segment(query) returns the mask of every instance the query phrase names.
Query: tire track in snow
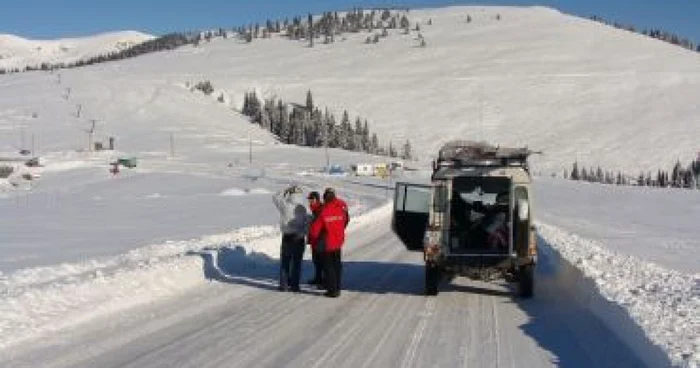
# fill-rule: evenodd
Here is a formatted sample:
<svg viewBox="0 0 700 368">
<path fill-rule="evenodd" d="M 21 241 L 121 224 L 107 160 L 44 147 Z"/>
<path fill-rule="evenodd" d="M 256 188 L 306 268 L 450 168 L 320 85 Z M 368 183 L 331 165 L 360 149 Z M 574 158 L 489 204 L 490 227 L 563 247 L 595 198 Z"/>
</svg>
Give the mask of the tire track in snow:
<svg viewBox="0 0 700 368">
<path fill-rule="evenodd" d="M 122 353 L 110 361 L 115 361 L 113 365 L 124 366 L 136 363 L 149 358 L 157 360 L 156 356 L 184 341 L 192 340 L 196 341 L 206 336 L 209 331 L 227 325 L 233 320 L 239 317 L 239 313 L 219 310 L 195 321 L 185 321 L 194 326 L 184 332 L 171 332 L 168 327 L 174 325 L 175 321 L 166 321 L 164 325 L 151 326 L 152 321 L 145 321 L 144 326 L 145 331 L 135 337 L 130 333 L 122 334 L 114 338 L 99 342 L 95 345 L 90 346 L 90 355 L 86 357 L 83 351 L 74 351 L 69 354 L 50 361 L 46 366 L 59 367 L 90 367 L 104 365 L 104 361 L 106 356 L 114 355 L 113 351 L 117 350 L 129 352 L 126 354 Z M 240 300 L 242 306 L 255 295 L 245 294 Z M 259 313 L 264 314 L 274 307 L 272 304 L 269 308 L 258 309 Z M 156 345 L 154 341 L 161 341 Z M 97 333 L 102 336 L 102 331 Z M 167 334 L 162 331 L 168 330 Z M 201 323 L 204 318 L 205 322 Z"/>
<path fill-rule="evenodd" d="M 307 303 L 308 299 L 294 293 L 286 293 L 290 295 L 281 301 L 277 300 L 270 301 L 275 307 L 266 316 L 256 319 L 251 324 L 250 333 L 241 335 L 243 341 L 235 342 L 225 338 L 220 339 L 222 345 L 236 347 L 235 352 L 230 349 L 224 349 L 229 352 L 213 360 L 211 358 L 205 359 L 208 362 L 213 362 L 215 366 L 225 366 L 232 358 L 233 353 L 238 364 L 248 361 L 252 358 L 255 351 L 254 347 L 267 338 L 274 335 L 276 329 L 287 320 L 291 319 L 288 310 L 305 310 L 304 317 L 309 315 L 314 312 L 309 308 L 301 308 L 303 304 Z M 254 316 L 256 313 L 255 308 L 249 308 Z M 209 349 L 216 351 L 222 351 L 222 349 Z M 236 329 L 227 329 L 227 331 L 235 331 Z M 271 295 L 271 299 L 278 299 Z M 257 302 L 253 305 L 260 305 Z M 241 366 L 251 366 L 245 364 Z"/>
<path fill-rule="evenodd" d="M 159 361 L 159 356 L 164 355 L 168 355 L 170 349 L 178 349 L 181 344 L 189 342 L 196 342 L 203 339 L 213 331 L 245 331 L 245 326 L 248 325 L 256 327 L 262 325 L 268 328 L 278 322 L 280 315 L 279 311 L 282 305 L 290 305 L 291 294 L 283 300 L 285 302 L 277 303 L 259 303 L 259 301 L 252 301 L 259 298 L 261 292 L 248 298 L 246 303 L 240 303 L 238 310 L 231 313 L 219 320 L 204 325 L 194 330 L 190 330 L 179 336 L 171 337 L 167 343 L 152 347 L 148 350 L 135 356 L 132 356 L 130 360 L 119 365 L 139 367 L 151 365 L 150 361 Z M 266 306 L 268 307 L 249 308 L 245 307 L 249 303 L 254 303 L 259 306 Z M 217 347 L 209 345 L 209 349 Z M 261 331 L 252 335 L 257 336 Z M 274 318 L 276 315 L 278 319 Z"/>
<path fill-rule="evenodd" d="M 413 367 L 418 347 L 421 342 L 429 320 L 431 319 L 435 312 L 437 305 L 437 298 L 432 297 L 425 300 L 423 311 L 419 314 L 420 320 L 413 333 L 411 336 L 411 341 L 408 349 L 405 354 L 401 364 L 401 368 L 408 368 Z"/>
<path fill-rule="evenodd" d="M 371 367 L 371 363 L 375 360 L 381 350 L 387 342 L 390 335 L 394 333 L 400 321 L 404 319 L 407 311 L 412 305 L 402 300 L 397 299 L 397 303 L 402 305 L 399 308 L 393 316 L 392 320 L 380 337 L 371 353 L 367 357 L 362 366 L 362 368 L 367 368 Z M 391 310 L 395 310 L 392 307 Z"/>
<path fill-rule="evenodd" d="M 353 338 L 360 332 L 364 325 L 355 321 L 354 325 L 346 332 L 342 334 L 335 344 L 328 349 L 327 349 L 325 354 L 313 364 L 312 368 L 318 368 L 324 363 L 332 358 Z M 371 296 L 367 306 L 362 309 L 364 315 L 372 315 L 371 311 L 375 310 L 378 306 L 378 301 L 382 299 L 385 296 L 381 294 L 375 294 Z M 378 283 L 377 288 L 386 283 L 397 270 L 399 266 L 395 265 L 382 276 Z M 338 325 L 334 326 L 333 331 L 343 330 L 341 329 L 348 324 L 354 322 L 352 318 L 345 318 L 345 320 Z M 395 251 L 392 256 L 392 260 L 395 260 L 401 257 L 401 252 Z M 346 303 L 345 306 L 350 307 L 352 303 Z M 360 294 L 353 299 L 361 297 Z"/>
</svg>

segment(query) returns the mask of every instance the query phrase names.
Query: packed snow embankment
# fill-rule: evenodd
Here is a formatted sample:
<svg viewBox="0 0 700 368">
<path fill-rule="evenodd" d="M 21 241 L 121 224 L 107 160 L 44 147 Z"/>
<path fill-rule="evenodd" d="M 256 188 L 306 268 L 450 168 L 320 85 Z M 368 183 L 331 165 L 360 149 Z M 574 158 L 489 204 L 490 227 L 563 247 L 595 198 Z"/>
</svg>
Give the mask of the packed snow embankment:
<svg viewBox="0 0 700 368">
<path fill-rule="evenodd" d="M 593 241 L 571 234 L 551 225 L 538 224 L 539 235 L 561 258 L 556 264 L 566 270 L 560 271 L 567 278 L 566 283 L 572 287 L 571 293 L 606 324 L 650 366 L 667 366 L 671 362 L 674 366 L 700 367 L 700 274 L 687 274 L 662 268 L 654 264 L 644 262 L 632 257 L 616 253 Z M 649 347 L 647 340 L 663 349 L 663 353 Z"/>
<path fill-rule="evenodd" d="M 172 241 L 143 247 L 118 256 L 53 266 L 23 269 L 10 274 L 0 274 L 0 350 L 47 333 L 63 330 L 106 315 L 171 296 L 205 285 L 208 280 L 231 276 L 217 267 L 222 266 L 225 271 L 243 271 L 277 264 L 273 260 L 279 258 L 279 230 L 274 226 L 256 226 L 239 229 L 230 233 L 204 237 L 198 240 Z M 348 231 L 353 232 L 390 214 L 391 206 L 385 205 L 353 218 Z"/>
<path fill-rule="evenodd" d="M 231 233 L 207 237 L 194 241 L 177 241 L 143 247 L 118 256 L 70 264 L 24 269 L 8 275 L 0 275 L 0 349 L 48 332 L 61 330 L 104 315 L 169 296 L 204 283 L 201 257 L 185 257 L 188 253 L 205 251 L 214 248 L 242 249 L 238 262 L 244 267 L 251 262 L 263 262 L 270 259 L 266 252 L 270 252 L 270 240 L 278 231 L 272 226 L 241 228 Z"/>
</svg>

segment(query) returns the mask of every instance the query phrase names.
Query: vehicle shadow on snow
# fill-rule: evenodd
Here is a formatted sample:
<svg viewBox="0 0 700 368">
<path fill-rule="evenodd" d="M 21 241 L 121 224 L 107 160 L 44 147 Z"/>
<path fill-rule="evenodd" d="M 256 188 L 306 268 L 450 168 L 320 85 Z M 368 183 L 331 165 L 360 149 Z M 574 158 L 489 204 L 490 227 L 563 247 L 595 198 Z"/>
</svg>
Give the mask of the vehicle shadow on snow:
<svg viewBox="0 0 700 368">
<path fill-rule="evenodd" d="M 202 257 L 204 277 L 211 281 L 243 285 L 266 290 L 277 291 L 279 276 L 279 261 L 261 253 L 247 253 L 243 246 L 236 245 L 229 247 L 224 247 L 187 253 Z M 386 261 L 373 261 L 343 260 L 342 291 L 379 294 L 394 294 L 424 297 L 424 268 L 422 263 L 401 263 Z M 515 287 L 510 284 L 497 283 L 455 282 L 445 279 L 440 286 L 441 292 L 467 293 L 490 296 L 504 297 L 517 300 Z M 321 295 L 322 291 L 310 285 L 305 285 L 305 281 L 313 275 L 314 269 L 311 261 L 304 260 L 302 266 L 302 292 Z"/>
<path fill-rule="evenodd" d="M 651 342 L 644 332 L 632 319 L 623 307 L 607 300 L 599 294 L 597 287 L 591 279 L 586 277 L 574 266 L 560 256 L 545 240 L 538 236 L 538 261 L 535 279 L 535 294 L 533 299 L 517 299 L 518 307 L 529 316 L 527 323 L 520 326 L 521 330 L 538 342 L 541 347 L 551 352 L 554 356 L 552 363 L 562 367 L 643 367 L 648 365 L 661 367 L 672 366 L 667 356 L 660 348 Z"/>
<path fill-rule="evenodd" d="M 491 288 L 494 284 L 490 284 L 487 286 L 481 286 L 457 284 L 453 282 L 448 284 L 442 284 L 440 288 L 440 292 L 451 292 L 475 294 L 481 295 L 511 298 L 516 299 L 516 288 L 509 284 L 495 284 L 506 289 L 497 289 Z"/>
</svg>

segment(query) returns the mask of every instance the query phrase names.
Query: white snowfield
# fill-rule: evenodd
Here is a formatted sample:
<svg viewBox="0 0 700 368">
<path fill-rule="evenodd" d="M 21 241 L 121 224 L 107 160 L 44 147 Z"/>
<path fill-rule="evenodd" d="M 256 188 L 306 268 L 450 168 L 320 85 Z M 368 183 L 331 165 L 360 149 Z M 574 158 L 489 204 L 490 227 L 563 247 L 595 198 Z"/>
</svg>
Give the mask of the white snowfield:
<svg viewBox="0 0 700 368">
<path fill-rule="evenodd" d="M 416 32 L 404 36 L 395 31 L 375 45 L 364 45 L 366 33 L 346 35 L 333 44 L 309 47 L 275 37 L 246 44 L 232 38 L 79 69 L 0 76 L 0 158 L 16 170 L 0 186 L 0 366 L 25 367 L 236 367 L 265 366 L 422 367 L 433 366 L 520 367 L 631 367 L 700 366 L 700 191 L 601 186 L 537 177 L 533 211 L 538 221 L 539 251 L 534 299 L 515 298 L 511 285 L 457 279 L 443 283 L 439 297 L 423 297 L 422 255 L 407 252 L 390 230 L 392 185 L 396 180 L 426 180 L 428 164 L 440 143 L 453 138 L 481 139 L 503 144 L 522 144 L 545 152 L 533 159 L 534 172 L 560 172 L 575 162 L 637 172 L 693 158 L 699 147 L 700 56 L 683 49 L 543 8 L 453 7 L 410 11 L 412 25 L 419 20 L 427 48 L 416 47 Z M 425 170 L 385 180 L 320 174 L 326 159 L 325 150 L 281 145 L 269 133 L 254 127 L 237 113 L 247 90 L 301 104 L 310 88 L 317 105 L 369 119 L 370 130 L 398 145 L 408 138 L 420 159 L 406 164 Z M 324 299 L 319 291 L 304 285 L 302 293 L 277 293 L 279 233 L 271 194 L 292 184 L 319 191 L 331 185 L 350 206 L 352 219 L 344 252 L 343 295 L 338 299 Z M 330 163 L 382 162 L 384 158 L 329 149 Z M 116 151 L 89 152 L 86 147 L 94 119 L 93 141 L 116 137 Z M 21 167 L 17 151 L 33 147 L 44 167 Z M 138 167 L 110 175 L 110 161 L 136 156 Z M 187 85 L 210 79 L 216 91 L 210 96 L 188 90 Z M 307 250 L 303 281 L 312 271 Z"/>
<path fill-rule="evenodd" d="M 122 31 L 120 32 L 111 32 L 89 37 L 69 38 L 54 40 L 32 40 L 8 34 L 0 34 L 0 67 L 7 70 L 16 68 L 22 69 L 26 66 L 36 67 L 44 63 L 54 64 L 74 62 L 109 53 L 124 50 L 135 45 L 154 38 L 154 36 L 135 31 Z"/>
</svg>

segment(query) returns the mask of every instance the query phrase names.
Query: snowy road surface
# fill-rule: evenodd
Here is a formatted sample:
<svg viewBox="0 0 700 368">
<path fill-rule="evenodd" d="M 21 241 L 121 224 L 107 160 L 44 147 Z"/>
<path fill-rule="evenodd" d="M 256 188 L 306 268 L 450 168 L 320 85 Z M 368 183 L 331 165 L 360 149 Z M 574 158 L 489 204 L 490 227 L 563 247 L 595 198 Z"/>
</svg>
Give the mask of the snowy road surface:
<svg viewBox="0 0 700 368">
<path fill-rule="evenodd" d="M 33 344 L 14 349 L 7 361 L 11 366 L 92 367 L 278 367 L 282 366 L 305 367 L 341 366 L 346 367 L 457 367 L 540 367 L 553 366 L 576 367 L 639 367 L 643 365 L 604 325 L 567 295 L 565 288 L 548 258 L 554 256 L 546 250 L 541 252 L 536 297 L 531 300 L 517 299 L 508 286 L 479 283 L 460 278 L 444 283 L 437 298 L 422 296 L 423 276 L 420 254 L 406 252 L 389 230 L 389 218 L 385 218 L 350 234 L 344 258 L 344 291 L 339 299 L 324 298 L 315 290 L 306 287 L 301 294 L 276 292 L 276 268 L 269 266 L 233 268 L 227 258 L 231 251 L 226 249 L 208 250 L 190 256 L 202 258 L 203 274 L 212 280 L 206 287 L 93 322 L 87 327 L 52 335 Z M 311 274 L 307 264 L 306 275 Z"/>
</svg>

